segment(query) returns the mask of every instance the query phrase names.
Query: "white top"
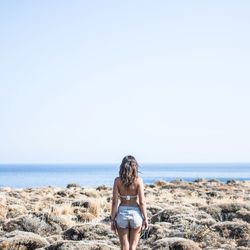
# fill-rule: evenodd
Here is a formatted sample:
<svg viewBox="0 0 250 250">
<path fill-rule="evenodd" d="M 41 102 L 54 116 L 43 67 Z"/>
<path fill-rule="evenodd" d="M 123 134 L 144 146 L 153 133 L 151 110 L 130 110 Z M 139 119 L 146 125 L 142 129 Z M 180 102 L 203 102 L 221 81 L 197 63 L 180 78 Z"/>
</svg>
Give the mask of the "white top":
<svg viewBox="0 0 250 250">
<path fill-rule="evenodd" d="M 123 195 L 125 196 L 119 195 L 120 198 L 125 198 L 123 199 L 130 200 L 132 198 L 137 198 L 137 195 Z"/>
</svg>

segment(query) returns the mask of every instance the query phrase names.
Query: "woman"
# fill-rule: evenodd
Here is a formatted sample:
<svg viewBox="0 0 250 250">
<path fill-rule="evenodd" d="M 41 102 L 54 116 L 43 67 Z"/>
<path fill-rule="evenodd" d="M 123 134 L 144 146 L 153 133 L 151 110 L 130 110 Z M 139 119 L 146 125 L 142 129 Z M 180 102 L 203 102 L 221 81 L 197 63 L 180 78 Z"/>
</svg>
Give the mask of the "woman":
<svg viewBox="0 0 250 250">
<path fill-rule="evenodd" d="M 143 181 L 138 175 L 138 164 L 134 156 L 129 155 L 124 157 L 120 166 L 119 176 L 114 180 L 113 191 L 112 205 L 111 218 L 111 229 L 116 232 L 118 232 L 120 242 L 122 250 L 135 250 L 139 241 L 140 233 L 143 228 L 147 229 L 148 225 L 148 221 L 144 193 L 144 186 Z M 120 203 L 118 208 L 118 199 L 120 199 Z"/>
</svg>

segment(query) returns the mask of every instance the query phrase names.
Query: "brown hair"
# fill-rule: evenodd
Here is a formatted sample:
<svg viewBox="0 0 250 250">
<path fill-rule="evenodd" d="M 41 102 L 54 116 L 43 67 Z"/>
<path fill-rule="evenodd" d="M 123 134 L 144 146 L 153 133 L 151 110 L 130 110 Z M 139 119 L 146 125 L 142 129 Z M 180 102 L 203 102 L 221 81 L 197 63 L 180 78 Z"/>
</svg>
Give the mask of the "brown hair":
<svg viewBox="0 0 250 250">
<path fill-rule="evenodd" d="M 135 179 L 138 175 L 138 164 L 135 158 L 131 155 L 128 155 L 124 157 L 120 166 L 119 177 L 120 175 L 121 180 L 124 185 L 124 186 L 128 187 L 129 186 L 133 183 Z"/>
</svg>

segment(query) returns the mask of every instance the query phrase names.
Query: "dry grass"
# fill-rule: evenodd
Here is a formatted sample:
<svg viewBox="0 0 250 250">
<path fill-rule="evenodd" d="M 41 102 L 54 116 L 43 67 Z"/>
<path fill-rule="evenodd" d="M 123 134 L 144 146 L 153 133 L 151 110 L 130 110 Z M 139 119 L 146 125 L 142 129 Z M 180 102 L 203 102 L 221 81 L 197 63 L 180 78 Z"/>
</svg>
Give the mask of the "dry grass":
<svg viewBox="0 0 250 250">
<path fill-rule="evenodd" d="M 0 250 L 6 250 L 11 249 L 9 247 L 9 243 L 6 241 L 4 241 L 0 243 Z"/>
<path fill-rule="evenodd" d="M 4 217 L 5 218 L 7 214 L 7 201 L 5 196 L 0 196 L 0 217 Z"/>
<path fill-rule="evenodd" d="M 104 201 L 102 201 L 101 204 L 101 208 L 104 213 L 111 213 L 111 209 L 112 205 L 111 202 L 107 202 L 106 200 Z"/>
<path fill-rule="evenodd" d="M 75 215 L 75 208 L 71 206 L 72 200 L 65 200 L 65 202 L 58 204 L 56 203 L 56 199 L 53 194 L 56 190 L 52 190 L 53 192 L 47 190 L 47 192 L 36 192 L 31 198 L 33 202 L 31 209 L 36 212 L 48 212 L 49 214 L 58 216 L 65 215 Z M 92 189 L 87 189 L 89 190 L 85 190 L 84 195 L 79 196 L 86 201 L 86 196 L 88 196 L 89 205 L 86 209 L 84 213 L 78 214 L 80 220 L 87 221 L 91 221 L 95 218 L 98 218 L 104 210 L 106 211 L 110 211 L 110 207 L 106 201 L 106 198 L 96 198 L 97 194 L 96 190 Z"/>
<path fill-rule="evenodd" d="M 180 198 L 180 202 L 183 204 L 188 204 L 192 205 L 193 204 L 205 205 L 207 204 L 207 200 L 206 198 L 194 197 L 190 197 L 192 198 L 188 197 L 185 196 Z"/>
<path fill-rule="evenodd" d="M 51 205 L 50 207 L 50 211 L 49 211 L 51 215 L 57 215 L 55 216 L 66 215 L 74 215 L 74 209 L 71 205 L 70 203 L 66 203 L 58 205 L 54 204 L 56 205 Z"/>
<path fill-rule="evenodd" d="M 96 219 L 96 217 L 92 214 L 88 212 L 84 212 L 86 213 L 80 213 L 77 215 L 78 221 L 83 222 L 90 222 Z"/>
<path fill-rule="evenodd" d="M 36 204 L 33 204 L 33 211 L 37 212 L 44 211 L 49 211 L 49 205 L 51 204 L 44 202 L 43 203 L 43 199 L 39 199 L 39 200 L 34 203 Z"/>
<path fill-rule="evenodd" d="M 231 198 L 229 197 L 226 197 L 222 198 L 213 198 L 210 203 L 211 204 L 216 204 L 214 205 L 218 204 L 233 203 L 245 203 L 244 197 Z"/>
<path fill-rule="evenodd" d="M 97 191 L 94 189 L 89 189 L 85 191 L 84 194 L 89 197 L 97 198 Z"/>
<path fill-rule="evenodd" d="M 49 214 L 58 216 L 63 215 L 72 215 L 74 214 L 73 209 L 70 202 L 66 202 L 62 204 L 56 204 L 55 200 L 50 197 L 49 198 L 45 197 L 47 198 L 42 198 L 40 199 L 33 205 L 33 209 L 32 210 L 36 212 L 48 212 Z"/>
<path fill-rule="evenodd" d="M 90 204 L 88 208 L 88 212 L 95 216 L 95 217 L 99 217 L 101 213 L 101 205 L 99 200 L 97 199 L 90 199 Z"/>
<path fill-rule="evenodd" d="M 155 181 L 154 183 L 157 187 L 161 187 L 167 185 L 167 182 L 160 180 Z"/>
</svg>

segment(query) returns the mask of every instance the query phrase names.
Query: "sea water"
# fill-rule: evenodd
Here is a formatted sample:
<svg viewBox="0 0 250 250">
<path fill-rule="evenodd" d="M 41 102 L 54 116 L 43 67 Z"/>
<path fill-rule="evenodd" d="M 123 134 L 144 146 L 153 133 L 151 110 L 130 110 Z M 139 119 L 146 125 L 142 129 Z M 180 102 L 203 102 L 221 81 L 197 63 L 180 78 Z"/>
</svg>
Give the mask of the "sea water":
<svg viewBox="0 0 250 250">
<path fill-rule="evenodd" d="M 24 188 L 29 187 L 44 187 L 51 186 L 66 187 L 67 184 L 72 183 L 76 183 L 84 187 L 96 187 L 101 185 L 112 186 L 113 184 L 114 178 L 118 176 L 119 168 L 119 164 L 0 164 L 0 187 Z M 153 183 L 157 180 L 163 180 L 168 181 L 176 179 L 181 179 L 185 181 L 192 181 L 198 178 L 212 179 L 217 179 L 224 182 L 230 179 L 241 180 L 250 180 L 250 164 L 230 163 L 232 164 L 215 164 L 170 164 L 148 163 L 146 164 L 140 164 L 139 170 L 139 174 L 143 179 L 145 184 L 149 184 Z"/>
</svg>

